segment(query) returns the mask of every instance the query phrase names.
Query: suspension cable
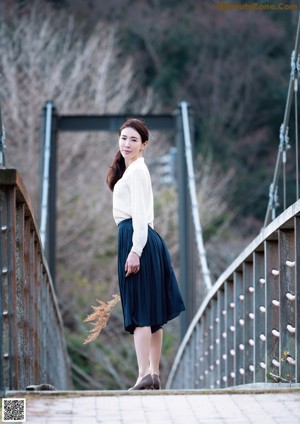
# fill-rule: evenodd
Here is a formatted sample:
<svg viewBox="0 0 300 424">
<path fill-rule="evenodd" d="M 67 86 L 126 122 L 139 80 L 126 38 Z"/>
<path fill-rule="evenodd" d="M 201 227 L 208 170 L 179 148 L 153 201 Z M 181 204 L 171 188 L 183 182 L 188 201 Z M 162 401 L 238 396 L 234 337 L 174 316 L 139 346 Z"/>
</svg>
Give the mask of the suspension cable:
<svg viewBox="0 0 300 424">
<path fill-rule="evenodd" d="M 187 168 L 188 178 L 188 185 L 191 203 L 193 223 L 194 225 L 196 242 L 198 250 L 200 266 L 202 270 L 202 273 L 206 287 L 209 292 L 212 286 L 209 269 L 208 268 L 205 249 L 203 241 L 202 232 L 200 221 L 198 204 L 196 192 L 195 177 L 193 162 L 191 141 L 190 134 L 189 120 L 188 115 L 188 107 L 187 102 L 181 102 L 180 104 L 181 108 L 183 127 L 185 146 L 185 152 Z"/>
<path fill-rule="evenodd" d="M 299 199 L 299 154 L 298 133 L 298 84 L 300 65 L 300 61 L 299 54 L 297 60 L 295 60 L 294 81 L 294 92 L 295 114 L 295 140 L 296 172 L 296 199 Z"/>
<path fill-rule="evenodd" d="M 276 208 L 278 205 L 277 198 L 278 184 L 280 169 L 280 164 L 282 164 L 283 178 L 283 207 L 286 208 L 286 152 L 289 147 L 288 125 L 290 117 L 291 104 L 293 99 L 293 92 L 295 85 L 295 69 L 299 60 L 300 25 L 300 13 L 299 13 L 296 36 L 294 49 L 291 56 L 291 72 L 285 109 L 283 122 L 280 128 L 280 141 L 277 158 L 273 179 L 269 191 L 269 201 L 264 222 L 264 228 L 276 214 Z M 270 220 L 270 215 L 272 216 Z"/>
</svg>

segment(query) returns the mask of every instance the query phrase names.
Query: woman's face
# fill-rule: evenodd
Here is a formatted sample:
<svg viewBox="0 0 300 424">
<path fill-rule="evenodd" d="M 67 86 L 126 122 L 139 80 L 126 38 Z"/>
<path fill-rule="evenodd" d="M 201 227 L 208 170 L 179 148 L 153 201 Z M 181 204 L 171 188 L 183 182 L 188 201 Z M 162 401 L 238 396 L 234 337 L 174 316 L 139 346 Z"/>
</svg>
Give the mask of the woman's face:
<svg viewBox="0 0 300 424">
<path fill-rule="evenodd" d="M 125 127 L 121 132 L 119 139 L 119 146 L 120 152 L 124 159 L 126 167 L 127 167 L 133 162 L 140 157 L 142 157 L 142 153 L 146 146 L 147 142 L 143 143 L 140 134 L 134 129 L 130 127 Z"/>
</svg>

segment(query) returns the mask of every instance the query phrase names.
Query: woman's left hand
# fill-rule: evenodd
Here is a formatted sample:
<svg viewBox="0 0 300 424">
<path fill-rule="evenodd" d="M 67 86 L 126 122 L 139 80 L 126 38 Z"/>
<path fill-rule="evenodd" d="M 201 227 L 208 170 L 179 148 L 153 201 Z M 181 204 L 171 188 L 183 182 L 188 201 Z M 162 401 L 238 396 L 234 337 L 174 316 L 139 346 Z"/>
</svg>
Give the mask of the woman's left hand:
<svg viewBox="0 0 300 424">
<path fill-rule="evenodd" d="M 132 251 L 129 254 L 125 264 L 125 270 L 126 274 L 125 277 L 126 277 L 133 273 L 134 274 L 135 274 L 139 271 L 140 267 L 140 258 L 137 253 L 136 253 Z"/>
</svg>

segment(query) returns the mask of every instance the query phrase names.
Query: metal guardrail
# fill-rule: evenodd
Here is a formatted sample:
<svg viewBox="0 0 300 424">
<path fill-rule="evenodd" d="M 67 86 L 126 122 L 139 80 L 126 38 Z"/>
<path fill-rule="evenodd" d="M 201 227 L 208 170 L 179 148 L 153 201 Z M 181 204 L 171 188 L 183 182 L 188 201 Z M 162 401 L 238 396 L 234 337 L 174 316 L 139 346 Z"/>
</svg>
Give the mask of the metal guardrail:
<svg viewBox="0 0 300 424">
<path fill-rule="evenodd" d="M 260 232 L 258 237 L 250 244 L 221 276 L 207 295 L 190 325 L 177 354 L 167 384 L 167 388 L 178 389 L 223 388 L 248 384 L 273 382 L 300 383 L 300 312 L 300 201 L 297 201 Z"/>
<path fill-rule="evenodd" d="M 0 356 L 1 360 L 0 373 L 0 389 L 3 393 L 7 390 L 24 390 L 28 385 L 50 384 L 59 389 L 66 389 L 71 387 L 71 377 L 69 360 L 63 333 L 63 325 L 53 285 L 43 253 L 39 236 L 29 199 L 18 172 L 14 169 L 0 169 Z"/>
</svg>

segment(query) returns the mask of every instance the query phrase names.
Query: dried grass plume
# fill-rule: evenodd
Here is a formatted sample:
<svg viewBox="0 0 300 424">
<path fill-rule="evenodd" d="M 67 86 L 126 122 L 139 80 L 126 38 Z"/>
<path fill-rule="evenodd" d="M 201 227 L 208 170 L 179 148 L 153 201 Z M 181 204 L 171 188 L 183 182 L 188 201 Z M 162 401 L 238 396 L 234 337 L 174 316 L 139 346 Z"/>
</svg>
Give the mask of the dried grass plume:
<svg viewBox="0 0 300 424">
<path fill-rule="evenodd" d="M 96 322 L 92 323 L 93 327 L 90 331 L 91 334 L 85 339 L 84 344 L 90 343 L 96 339 L 99 335 L 102 329 L 106 326 L 112 310 L 117 304 L 120 300 L 119 294 L 113 294 L 113 299 L 106 303 L 102 301 L 97 299 L 99 306 L 91 306 L 94 311 L 93 313 L 87 316 L 84 320 L 84 322 L 89 322 L 94 321 Z"/>
</svg>

